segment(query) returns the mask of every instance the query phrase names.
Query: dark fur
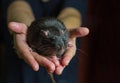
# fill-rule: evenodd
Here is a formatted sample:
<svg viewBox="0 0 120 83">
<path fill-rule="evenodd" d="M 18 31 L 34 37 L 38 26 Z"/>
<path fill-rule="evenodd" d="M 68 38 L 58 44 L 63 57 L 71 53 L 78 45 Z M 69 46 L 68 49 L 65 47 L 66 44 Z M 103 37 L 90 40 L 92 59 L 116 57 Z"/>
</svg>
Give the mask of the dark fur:
<svg viewBox="0 0 120 83">
<path fill-rule="evenodd" d="M 64 53 L 68 45 L 68 32 L 64 24 L 59 20 L 55 18 L 41 18 L 41 19 L 34 21 L 28 29 L 27 34 L 27 42 L 28 44 L 32 49 L 34 51 L 41 55 L 46 56 L 51 56 L 56 55 L 57 57 L 61 57 Z"/>
</svg>

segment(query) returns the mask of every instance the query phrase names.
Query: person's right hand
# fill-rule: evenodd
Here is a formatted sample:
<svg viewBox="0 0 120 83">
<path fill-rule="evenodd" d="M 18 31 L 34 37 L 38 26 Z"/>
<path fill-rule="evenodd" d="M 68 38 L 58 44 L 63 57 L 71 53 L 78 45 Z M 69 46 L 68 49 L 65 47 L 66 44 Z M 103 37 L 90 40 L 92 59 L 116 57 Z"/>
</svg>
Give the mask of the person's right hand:
<svg viewBox="0 0 120 83">
<path fill-rule="evenodd" d="M 34 69 L 32 70 L 38 71 L 39 69 L 39 65 L 44 66 L 47 70 L 47 71 L 51 73 L 55 71 L 55 66 L 60 64 L 59 63 L 56 59 L 56 61 L 54 61 L 54 63 L 47 58 L 42 56 L 41 56 L 35 52 L 31 51 L 31 50 L 27 43 L 26 42 L 26 38 L 27 26 L 25 24 L 16 22 L 11 22 L 8 24 L 8 28 L 13 32 L 14 38 L 14 46 L 19 57 L 25 61 L 27 63 Z"/>
</svg>

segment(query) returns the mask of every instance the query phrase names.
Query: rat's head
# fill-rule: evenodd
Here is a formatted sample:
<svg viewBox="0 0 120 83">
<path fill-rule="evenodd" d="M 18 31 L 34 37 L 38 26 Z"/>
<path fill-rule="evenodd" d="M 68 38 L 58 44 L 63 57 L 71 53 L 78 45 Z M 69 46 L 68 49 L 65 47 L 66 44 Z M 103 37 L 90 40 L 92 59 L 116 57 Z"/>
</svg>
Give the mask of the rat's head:
<svg viewBox="0 0 120 83">
<path fill-rule="evenodd" d="M 28 29 L 27 36 L 27 42 L 30 47 L 39 54 L 46 56 L 50 56 L 55 55 L 59 57 L 63 55 L 68 45 L 68 32 L 66 28 L 62 22 L 57 19 L 53 18 L 42 18 L 42 19 L 35 21 L 34 21 Z"/>
</svg>

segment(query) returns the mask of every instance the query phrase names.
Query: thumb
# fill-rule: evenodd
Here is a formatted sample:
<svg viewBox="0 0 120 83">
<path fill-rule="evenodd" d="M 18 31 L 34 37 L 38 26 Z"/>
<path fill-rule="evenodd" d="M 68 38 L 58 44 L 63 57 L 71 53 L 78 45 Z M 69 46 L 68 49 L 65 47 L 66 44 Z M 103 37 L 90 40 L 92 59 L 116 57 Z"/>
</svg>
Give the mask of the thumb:
<svg viewBox="0 0 120 83">
<path fill-rule="evenodd" d="M 8 25 L 8 27 L 12 32 L 20 34 L 21 33 L 26 33 L 27 29 L 27 26 L 25 24 L 16 22 L 10 22 Z"/>
<path fill-rule="evenodd" d="M 81 27 L 76 29 L 75 29 L 71 31 L 70 32 L 71 38 L 77 37 L 81 37 L 85 36 L 89 34 L 89 29 L 86 27 Z"/>
</svg>

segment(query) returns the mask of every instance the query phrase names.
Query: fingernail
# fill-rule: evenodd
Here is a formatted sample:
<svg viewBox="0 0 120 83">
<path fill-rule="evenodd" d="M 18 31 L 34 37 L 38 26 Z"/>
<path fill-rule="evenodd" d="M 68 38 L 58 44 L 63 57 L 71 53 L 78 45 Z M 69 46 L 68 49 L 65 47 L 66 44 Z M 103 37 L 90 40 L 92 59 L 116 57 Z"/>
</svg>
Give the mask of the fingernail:
<svg viewBox="0 0 120 83">
<path fill-rule="evenodd" d="M 63 69 L 61 69 L 58 74 L 61 75 L 63 71 Z"/>
<path fill-rule="evenodd" d="M 58 67 L 57 70 L 58 70 L 57 73 L 59 75 L 61 75 L 65 67 L 66 66 L 62 67 Z"/>
<path fill-rule="evenodd" d="M 47 68 L 47 70 L 49 73 L 53 73 L 55 69 L 55 67 L 53 66 L 49 67 L 51 68 Z"/>
<path fill-rule="evenodd" d="M 66 60 L 64 65 L 62 66 L 68 66 L 69 65 L 69 61 L 67 60 Z"/>
<path fill-rule="evenodd" d="M 38 65 L 34 65 L 34 70 L 37 71 L 39 70 L 39 66 Z"/>
<path fill-rule="evenodd" d="M 53 72 L 54 72 L 55 68 L 56 67 L 52 66 L 50 71 Z"/>
</svg>

